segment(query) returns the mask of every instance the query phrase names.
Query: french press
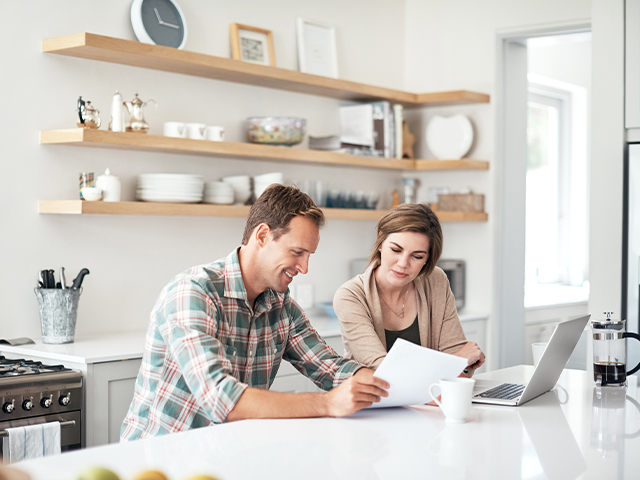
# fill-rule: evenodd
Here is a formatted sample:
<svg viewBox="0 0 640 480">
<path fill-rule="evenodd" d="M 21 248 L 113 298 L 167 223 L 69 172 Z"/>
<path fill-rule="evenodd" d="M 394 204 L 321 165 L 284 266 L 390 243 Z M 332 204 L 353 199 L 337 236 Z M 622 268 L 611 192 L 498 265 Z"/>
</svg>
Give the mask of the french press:
<svg viewBox="0 0 640 480">
<path fill-rule="evenodd" d="M 626 320 L 611 320 L 612 312 L 603 312 L 608 317 L 604 320 L 593 320 L 591 324 L 593 335 L 594 380 L 598 386 L 626 386 L 626 377 L 640 370 L 640 363 L 630 370 L 626 371 L 626 338 L 633 338 L 640 341 L 640 335 L 625 331 Z"/>
</svg>

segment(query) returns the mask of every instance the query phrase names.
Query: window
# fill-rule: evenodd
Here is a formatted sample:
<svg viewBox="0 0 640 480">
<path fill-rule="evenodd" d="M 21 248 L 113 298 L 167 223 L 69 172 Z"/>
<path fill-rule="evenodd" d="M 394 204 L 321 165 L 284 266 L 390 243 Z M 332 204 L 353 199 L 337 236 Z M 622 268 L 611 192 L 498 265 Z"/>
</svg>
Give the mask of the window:
<svg viewBox="0 0 640 480">
<path fill-rule="evenodd" d="M 588 300 L 587 261 L 587 211 L 588 207 L 586 178 L 587 158 L 586 114 L 582 119 L 576 115 L 580 112 L 586 112 L 586 95 L 581 95 L 580 88 L 560 88 L 556 82 L 533 82 L 530 77 L 527 124 L 526 224 L 525 257 L 525 307 L 531 307 L 584 301 Z"/>
</svg>

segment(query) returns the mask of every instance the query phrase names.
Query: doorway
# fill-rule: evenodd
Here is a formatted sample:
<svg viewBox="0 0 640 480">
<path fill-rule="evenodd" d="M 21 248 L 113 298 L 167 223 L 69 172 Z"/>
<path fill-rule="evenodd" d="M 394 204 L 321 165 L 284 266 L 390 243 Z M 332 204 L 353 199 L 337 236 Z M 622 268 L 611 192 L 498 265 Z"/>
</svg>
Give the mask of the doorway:
<svg viewBox="0 0 640 480">
<path fill-rule="evenodd" d="M 496 316 L 494 341 L 497 348 L 499 368 L 531 362 L 531 342 L 547 341 L 556 323 L 587 311 L 588 291 L 588 146 L 591 37 L 588 24 L 556 27 L 498 36 L 498 63 L 497 120 L 496 197 L 499 201 L 496 218 Z M 572 367 L 579 368 L 586 364 L 586 341 L 572 358 Z"/>
</svg>

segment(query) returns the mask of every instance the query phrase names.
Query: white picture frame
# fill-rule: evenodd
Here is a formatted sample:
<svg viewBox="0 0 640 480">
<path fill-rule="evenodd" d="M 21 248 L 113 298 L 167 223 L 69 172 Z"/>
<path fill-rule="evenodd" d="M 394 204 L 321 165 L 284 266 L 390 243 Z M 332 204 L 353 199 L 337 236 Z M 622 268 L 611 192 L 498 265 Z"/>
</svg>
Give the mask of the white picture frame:
<svg viewBox="0 0 640 480">
<path fill-rule="evenodd" d="M 338 78 L 337 52 L 335 32 L 335 28 L 298 18 L 297 23 L 298 56 L 299 62 L 299 71 L 305 73 L 334 78 Z"/>
</svg>

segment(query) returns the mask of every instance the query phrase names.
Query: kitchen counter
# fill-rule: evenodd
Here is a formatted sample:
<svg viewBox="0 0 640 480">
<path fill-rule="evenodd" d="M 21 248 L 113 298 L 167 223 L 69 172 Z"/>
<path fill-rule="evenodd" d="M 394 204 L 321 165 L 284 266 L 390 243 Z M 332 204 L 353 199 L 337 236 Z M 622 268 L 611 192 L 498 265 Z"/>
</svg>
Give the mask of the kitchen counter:
<svg viewBox="0 0 640 480">
<path fill-rule="evenodd" d="M 113 469 L 125 480 L 146 469 L 160 469 L 172 480 L 184 480 L 194 474 L 211 474 L 223 480 L 252 479 L 348 478 L 354 479 L 443 478 L 501 479 L 528 478 L 571 479 L 636 478 L 640 468 L 640 413 L 640 392 L 638 377 L 630 376 L 628 389 L 597 389 L 589 372 L 566 369 L 554 390 L 520 407 L 473 406 L 468 423 L 460 425 L 447 425 L 438 407 L 422 406 L 362 411 L 348 417 L 286 420 L 247 420 L 134 442 L 104 446 L 16 464 L 36 480 L 67 480 L 75 477 L 86 467 L 100 465 Z M 504 380 L 508 374 L 525 381 L 532 374 L 532 366 L 519 366 L 478 375 L 479 378 Z"/>
<path fill-rule="evenodd" d="M 27 358 L 45 358 L 63 363 L 68 362 L 76 364 L 90 364 L 123 360 L 141 358 L 143 353 L 145 333 L 143 330 L 137 332 L 105 334 L 88 336 L 76 336 L 74 343 L 58 345 L 43 344 L 40 338 L 35 344 L 16 346 L 0 345 L 0 353 L 12 356 L 23 356 Z M 340 329 L 338 320 L 321 313 L 315 313 L 309 316 L 312 324 L 323 337 L 340 336 Z"/>
<path fill-rule="evenodd" d="M 49 361 L 58 361 L 62 363 L 90 364 L 123 360 L 142 358 L 144 343 L 145 331 L 118 333 L 76 337 L 74 343 L 59 345 L 42 344 L 41 339 L 34 344 L 17 346 L 0 345 L 0 353 L 14 357 L 21 356 L 28 358 L 45 358 Z M 324 337 L 333 337 L 341 335 L 338 319 L 327 315 L 320 309 L 308 310 L 308 316 L 315 329 Z M 460 314 L 461 323 L 487 319 L 488 315 L 470 313 Z"/>
</svg>

